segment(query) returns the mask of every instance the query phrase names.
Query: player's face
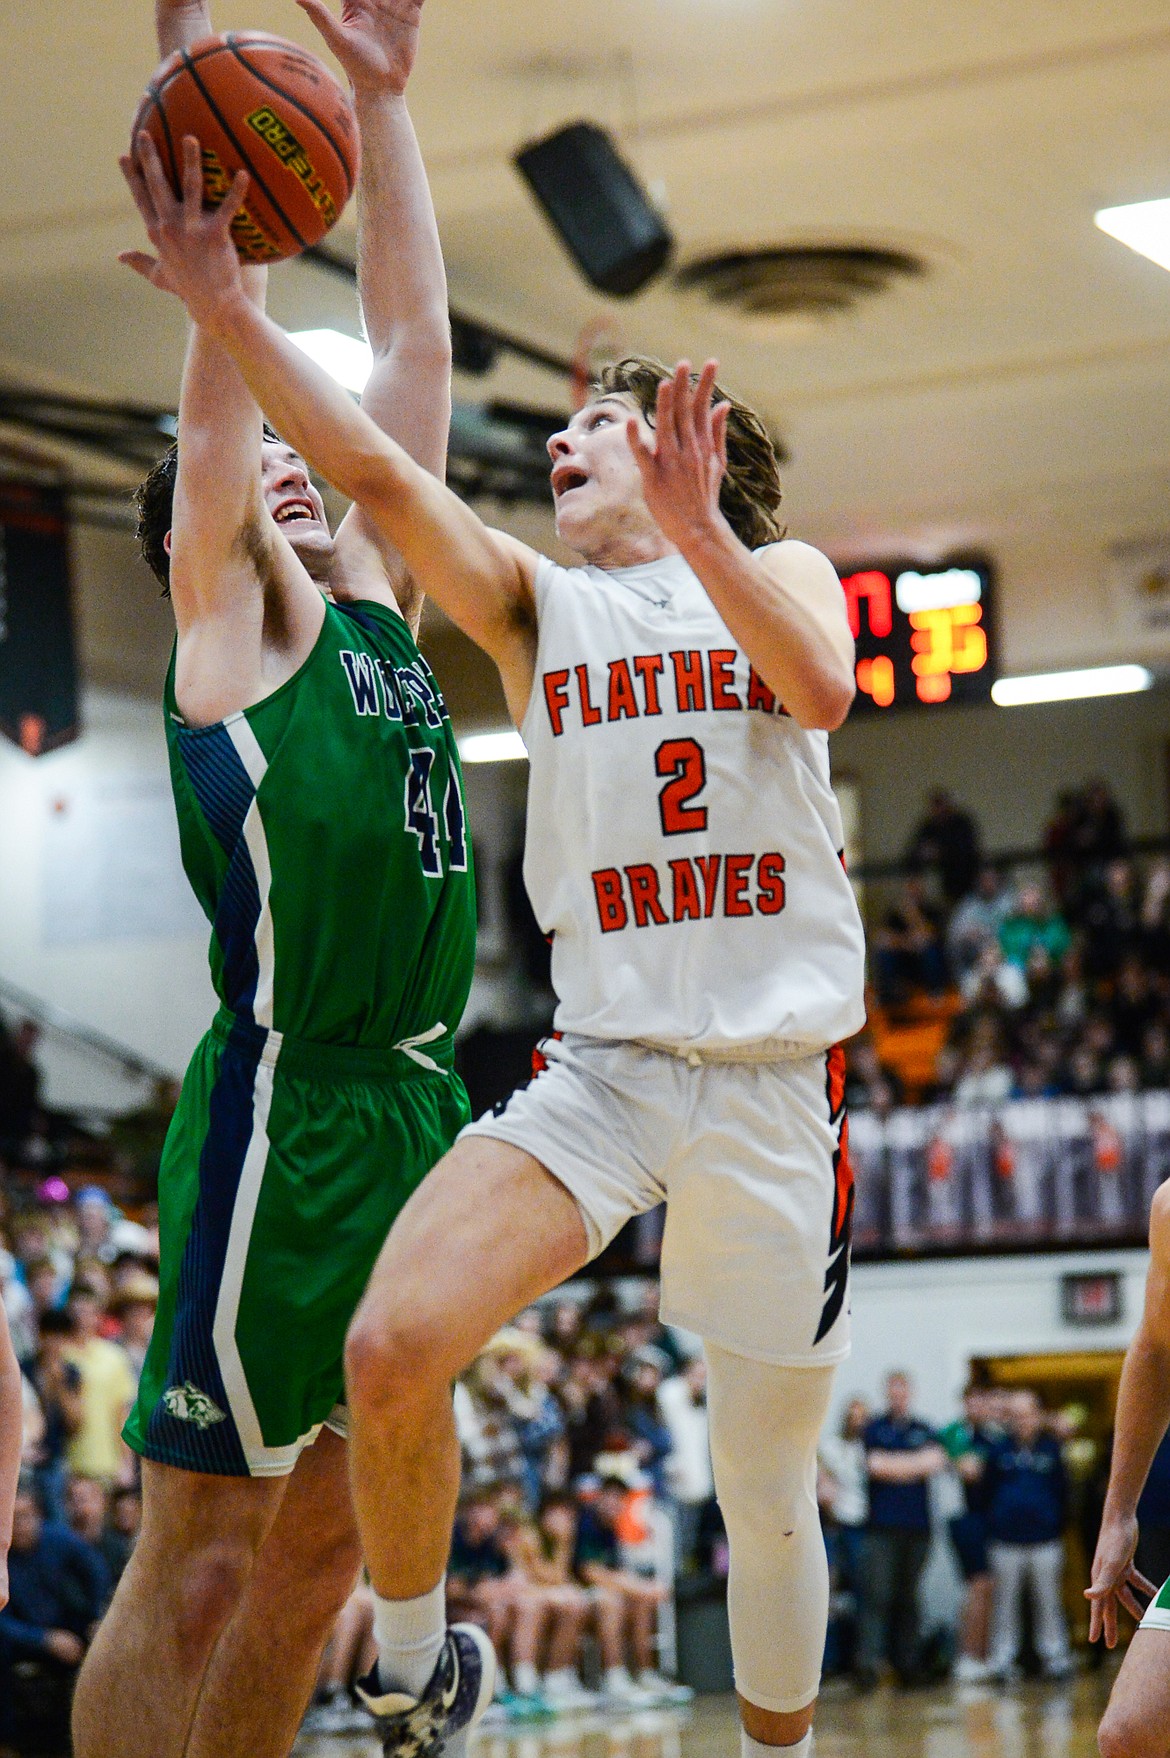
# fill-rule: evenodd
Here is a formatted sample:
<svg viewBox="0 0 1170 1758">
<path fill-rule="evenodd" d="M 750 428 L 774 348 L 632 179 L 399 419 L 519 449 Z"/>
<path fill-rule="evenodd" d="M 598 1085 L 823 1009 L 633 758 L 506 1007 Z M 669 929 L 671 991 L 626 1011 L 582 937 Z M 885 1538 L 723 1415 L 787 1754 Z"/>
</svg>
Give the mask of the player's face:
<svg viewBox="0 0 1170 1758">
<path fill-rule="evenodd" d="M 332 561 L 334 548 L 322 499 L 312 482 L 305 461 L 290 447 L 281 442 L 264 440 L 262 452 L 262 485 L 265 503 L 274 520 L 312 576 L 319 579 Z"/>
<path fill-rule="evenodd" d="M 558 536 L 589 558 L 616 540 L 642 535 L 655 529 L 644 501 L 640 472 L 629 445 L 626 428 L 632 414 L 637 420 L 644 436 L 652 443 L 652 431 L 633 399 L 624 395 L 607 395 L 590 402 L 575 414 L 565 429 L 549 438 L 548 449 L 552 462 L 551 481 Z"/>
</svg>

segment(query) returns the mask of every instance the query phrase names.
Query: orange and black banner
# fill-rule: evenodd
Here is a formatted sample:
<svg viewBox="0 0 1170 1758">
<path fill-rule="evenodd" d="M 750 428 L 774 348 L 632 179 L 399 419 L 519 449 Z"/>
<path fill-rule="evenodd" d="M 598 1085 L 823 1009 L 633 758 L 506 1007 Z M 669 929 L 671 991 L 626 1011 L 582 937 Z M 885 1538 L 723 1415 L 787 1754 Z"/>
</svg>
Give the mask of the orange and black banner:
<svg viewBox="0 0 1170 1758">
<path fill-rule="evenodd" d="M 71 741 L 78 733 L 78 690 L 69 560 L 69 534 L 65 500 L 60 492 L 35 485 L 0 483 L 0 731 L 33 757 Z"/>
</svg>

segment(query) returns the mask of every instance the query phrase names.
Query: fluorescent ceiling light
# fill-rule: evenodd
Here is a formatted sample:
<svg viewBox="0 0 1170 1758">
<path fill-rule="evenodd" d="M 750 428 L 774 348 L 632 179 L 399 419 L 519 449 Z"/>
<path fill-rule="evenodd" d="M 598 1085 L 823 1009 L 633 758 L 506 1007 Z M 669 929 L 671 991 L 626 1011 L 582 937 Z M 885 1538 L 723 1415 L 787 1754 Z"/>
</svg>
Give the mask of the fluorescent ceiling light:
<svg viewBox="0 0 1170 1758">
<path fill-rule="evenodd" d="M 518 730 L 511 729 L 505 731 L 481 733 L 468 735 L 458 741 L 459 754 L 464 763 L 486 763 L 527 759 L 527 752 Z"/>
<path fill-rule="evenodd" d="M 981 596 L 981 581 L 977 571 L 966 569 L 954 568 L 932 572 L 906 571 L 898 575 L 895 584 L 896 601 L 900 610 L 907 614 L 980 602 Z"/>
<path fill-rule="evenodd" d="M 305 353 L 348 390 L 359 394 L 363 391 L 372 369 L 372 352 L 368 343 L 333 329 L 325 328 L 290 333 L 290 339 Z"/>
<path fill-rule="evenodd" d="M 1154 681 L 1152 673 L 1140 665 L 1118 665 L 1079 670 L 1000 679 L 992 685 L 991 698 L 998 706 L 1013 706 L 1137 692 L 1150 688 Z"/>
<path fill-rule="evenodd" d="M 1095 223 L 1103 231 L 1165 269 L 1170 270 L 1170 198 L 1162 198 L 1102 209 L 1095 214 Z"/>
</svg>

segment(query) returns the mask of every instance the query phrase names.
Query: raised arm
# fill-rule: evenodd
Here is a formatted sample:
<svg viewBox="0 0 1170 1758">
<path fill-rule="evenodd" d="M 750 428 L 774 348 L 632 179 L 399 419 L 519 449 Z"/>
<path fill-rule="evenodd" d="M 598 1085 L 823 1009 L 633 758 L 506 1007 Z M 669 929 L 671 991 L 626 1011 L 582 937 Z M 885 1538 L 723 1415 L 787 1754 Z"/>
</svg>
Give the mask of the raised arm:
<svg viewBox="0 0 1170 1758">
<path fill-rule="evenodd" d="M 374 365 L 361 399 L 364 410 L 421 465 L 439 478 L 444 475 L 449 427 L 451 354 L 446 279 L 437 226 L 423 163 L 405 100 L 405 88 L 415 60 L 423 0 L 347 0 L 340 19 L 320 0 L 298 0 L 346 71 L 352 86 L 362 145 L 362 166 L 358 189 L 358 277 L 362 311 Z M 388 583 L 407 617 L 416 628 L 423 598 L 391 544 L 360 506 L 354 505 L 338 530 L 335 568 L 331 581 L 335 596 L 349 599 L 384 595 Z"/>
<path fill-rule="evenodd" d="M 182 296 L 198 326 L 231 354 L 251 390 L 284 436 L 335 486 L 356 501 L 401 554 L 409 570 L 459 626 L 497 661 L 513 718 L 522 719 L 531 687 L 536 645 L 534 585 L 537 556 L 525 546 L 489 527 L 375 425 L 340 386 L 305 356 L 248 298 L 228 229 L 247 186 L 241 173 L 221 207 L 210 215 L 202 211 L 198 145 L 188 137 L 185 143 L 185 199 L 175 200 L 148 137 L 138 140 L 138 164 L 123 167 L 159 258 L 131 251 L 121 258 L 159 288 Z"/>
<path fill-rule="evenodd" d="M 1108 1648 L 1116 1645 L 1118 1603 L 1138 1619 L 1142 1613 L 1133 1589 L 1148 1594 L 1156 1589 L 1132 1564 L 1138 1537 L 1136 1511 L 1154 1456 L 1170 1424 L 1170 1187 L 1163 1185 L 1154 1195 L 1150 1226 L 1150 1259 L 1143 1316 L 1123 1364 L 1116 1412 L 1114 1443 L 1109 1482 L 1089 1588 L 1091 1641 L 1103 1635 Z"/>
<path fill-rule="evenodd" d="M 188 48 L 195 42 L 212 34 L 213 28 L 208 0 L 155 0 L 155 18 L 157 45 L 160 61 L 181 48 Z"/>
<path fill-rule="evenodd" d="M 803 542 L 782 541 L 753 554 L 735 535 L 719 508 L 719 489 L 726 466 L 725 433 L 728 405 L 711 406 L 717 363 L 708 361 L 694 387 L 686 361 L 659 387 L 652 447 L 643 440 L 635 419 L 628 426 L 629 443 L 641 468 L 644 498 L 654 520 L 696 573 L 721 617 L 762 677 L 795 720 L 805 728 L 835 729 L 844 719 L 854 696 L 853 643 L 839 580 L 828 558 Z"/>
</svg>

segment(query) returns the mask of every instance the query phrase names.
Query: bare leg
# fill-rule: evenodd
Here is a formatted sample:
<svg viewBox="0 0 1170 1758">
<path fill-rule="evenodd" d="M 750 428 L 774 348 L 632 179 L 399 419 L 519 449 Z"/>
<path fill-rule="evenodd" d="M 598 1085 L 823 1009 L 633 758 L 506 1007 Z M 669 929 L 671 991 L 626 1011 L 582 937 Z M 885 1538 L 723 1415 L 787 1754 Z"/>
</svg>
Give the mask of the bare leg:
<svg viewBox="0 0 1170 1758">
<path fill-rule="evenodd" d="M 72 1712 L 76 1758 L 181 1758 L 211 1652 L 242 1598 L 257 1555 L 277 1515 L 288 1480 L 210 1476 L 143 1461 L 143 1531 L 81 1671 Z"/>
<path fill-rule="evenodd" d="M 324 1645 L 354 1586 L 362 1559 L 349 1497 L 346 1445 L 336 1434 L 324 1429 L 313 1446 L 304 1451 L 291 1475 L 279 1513 L 261 1549 L 240 1604 L 211 1657 L 186 1751 L 187 1758 L 287 1758 L 313 1691 Z"/>
<path fill-rule="evenodd" d="M 656 1638 L 657 1617 L 660 1594 L 652 1584 L 648 1582 L 645 1589 L 633 1589 L 627 1595 L 627 1609 L 633 1667 L 636 1674 L 654 1669 L 656 1662 Z"/>
<path fill-rule="evenodd" d="M 586 1595 L 577 1588 L 568 1586 L 548 1589 L 547 1598 L 551 1609 L 552 1619 L 545 1670 L 552 1672 L 568 1669 L 576 1669 L 580 1652 L 581 1640 L 589 1608 Z"/>
<path fill-rule="evenodd" d="M 1167 1758 L 1170 1753 L 1170 1631 L 1140 1628 L 1131 1642 L 1119 1672 L 1097 1737 L 1101 1758 Z"/>
<path fill-rule="evenodd" d="M 609 1589 L 594 1589 L 592 1607 L 603 1669 L 607 1671 L 624 1665 L 625 1661 L 623 1636 L 625 1616 L 623 1600 L 619 1594 Z"/>
<path fill-rule="evenodd" d="M 551 1611 L 548 1600 L 540 1589 L 525 1585 L 517 1588 L 514 1601 L 514 1615 L 511 1630 L 510 1658 L 515 1683 L 515 1668 L 531 1665 L 535 1668 L 542 1635 Z"/>
<path fill-rule="evenodd" d="M 987 1658 L 989 1640 L 993 1583 L 992 1575 L 988 1572 L 972 1577 L 969 1582 L 961 1620 L 960 1653 L 984 1663 Z"/>
<path fill-rule="evenodd" d="M 346 1688 L 366 1671 L 365 1658 L 373 1625 L 373 1600 L 369 1589 L 359 1585 L 353 1592 L 335 1622 L 333 1634 L 319 1676 L 319 1687 L 330 1691 Z"/>
<path fill-rule="evenodd" d="M 494 1332 L 524 1306 L 572 1273 L 587 1259 L 587 1235 L 576 1201 L 534 1158 L 506 1143 L 472 1136 L 454 1147 L 415 1192 L 392 1229 L 351 1327 L 345 1354 L 351 1418 L 351 1463 L 354 1503 L 371 1581 L 379 1596 L 409 1600 L 433 1590 L 445 1567 L 458 1489 L 459 1456 L 449 1387 Z"/>
</svg>

